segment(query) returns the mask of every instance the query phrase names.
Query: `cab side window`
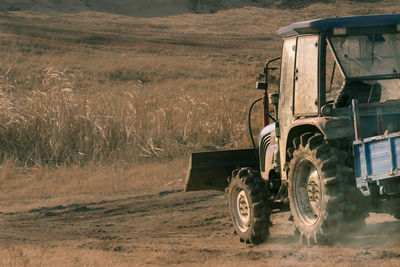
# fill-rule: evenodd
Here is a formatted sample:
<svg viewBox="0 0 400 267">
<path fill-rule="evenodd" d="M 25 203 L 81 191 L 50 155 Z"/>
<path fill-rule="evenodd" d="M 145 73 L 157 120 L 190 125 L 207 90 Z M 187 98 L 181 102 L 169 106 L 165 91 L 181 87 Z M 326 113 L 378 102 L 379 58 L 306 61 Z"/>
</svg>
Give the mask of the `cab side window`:
<svg viewBox="0 0 400 267">
<path fill-rule="evenodd" d="M 296 60 L 295 79 L 295 84 L 294 114 L 299 116 L 306 115 L 314 115 L 318 113 L 318 69 L 319 35 L 311 35 L 309 36 L 302 36 L 298 37 Z"/>
<path fill-rule="evenodd" d="M 338 65 L 334 58 L 333 53 L 329 46 L 330 45 L 327 45 L 326 50 L 326 71 L 325 75 L 326 79 L 325 88 L 325 98 L 327 103 L 333 103 L 336 99 L 342 87 L 345 80 L 340 70 Z"/>
</svg>

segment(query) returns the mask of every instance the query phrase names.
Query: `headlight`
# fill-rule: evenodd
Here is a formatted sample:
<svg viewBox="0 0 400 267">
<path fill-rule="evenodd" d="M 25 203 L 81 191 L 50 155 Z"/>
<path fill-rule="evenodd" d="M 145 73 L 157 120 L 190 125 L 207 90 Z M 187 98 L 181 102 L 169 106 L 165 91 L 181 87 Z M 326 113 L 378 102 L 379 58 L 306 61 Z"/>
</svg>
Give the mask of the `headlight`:
<svg viewBox="0 0 400 267">
<path fill-rule="evenodd" d="M 330 105 L 325 105 L 321 108 L 321 112 L 323 116 L 330 116 L 332 114 L 333 110 L 332 106 Z"/>
</svg>

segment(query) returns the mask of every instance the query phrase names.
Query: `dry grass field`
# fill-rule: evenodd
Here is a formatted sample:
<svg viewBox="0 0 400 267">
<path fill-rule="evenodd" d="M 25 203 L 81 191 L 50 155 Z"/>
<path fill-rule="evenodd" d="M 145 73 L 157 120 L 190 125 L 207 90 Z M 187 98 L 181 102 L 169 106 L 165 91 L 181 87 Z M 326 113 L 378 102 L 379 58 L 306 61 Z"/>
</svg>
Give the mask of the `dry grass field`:
<svg viewBox="0 0 400 267">
<path fill-rule="evenodd" d="M 279 56 L 281 42 L 276 33 L 278 29 L 293 22 L 321 17 L 400 12 L 397 0 L 371 1 L 286 1 L 271 5 L 255 1 L 254 6 L 247 6 L 246 1 L 236 1 L 231 9 L 226 1 L 217 1 L 219 5 L 207 8 L 205 1 L 188 9 L 178 8 L 169 16 L 145 15 L 151 18 L 139 18 L 138 14 L 99 8 L 91 10 L 90 5 L 80 11 L 77 6 L 68 10 L 40 8 L 39 1 L 33 1 L 32 8 L 20 1 L 2 1 L 20 11 L 3 11 L 0 15 L 0 221 L 0 266 L 51 266 L 58 265 L 75 266 L 98 265 L 222 264 L 229 265 L 250 262 L 255 265 L 264 264 L 267 257 L 273 265 L 295 265 L 299 262 L 327 266 L 333 263 L 348 266 L 355 264 L 390 265 L 400 264 L 399 243 L 382 241 L 400 226 L 389 219 L 378 226 L 374 225 L 339 248 L 318 248 L 303 251 L 291 235 L 292 225 L 281 216 L 283 227 L 276 231 L 275 245 L 252 248 L 234 242 L 221 195 L 211 192 L 187 195 L 180 192 L 186 170 L 186 159 L 191 151 L 248 147 L 247 112 L 252 101 L 261 96 L 254 87 L 266 59 Z M 261 124 L 261 111 L 259 106 L 254 116 L 255 132 L 259 131 Z M 376 237 L 371 230 L 376 228 L 388 230 Z M 355 241 L 360 237 L 368 240 L 366 246 Z M 376 251 L 377 239 L 385 244 Z M 379 217 L 372 217 L 371 222 L 380 223 Z M 336 258 L 343 253 L 343 261 Z M 186 13 L 192 11 L 202 14 Z"/>
</svg>

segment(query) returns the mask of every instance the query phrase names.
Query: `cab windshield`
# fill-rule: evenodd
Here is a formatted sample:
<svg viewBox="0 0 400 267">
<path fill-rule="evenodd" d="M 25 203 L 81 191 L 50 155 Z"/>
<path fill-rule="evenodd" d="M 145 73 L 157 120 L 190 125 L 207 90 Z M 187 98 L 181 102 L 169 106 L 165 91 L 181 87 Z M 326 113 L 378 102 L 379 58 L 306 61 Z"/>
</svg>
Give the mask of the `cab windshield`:
<svg viewBox="0 0 400 267">
<path fill-rule="evenodd" d="M 400 33 L 390 34 L 370 34 L 346 36 L 333 36 L 329 38 L 330 49 L 326 52 L 326 94 L 325 96 L 327 103 L 333 103 L 334 108 L 345 108 L 352 105 L 352 100 L 357 99 L 358 103 L 363 104 L 359 106 L 360 128 L 360 138 L 364 138 L 381 135 L 400 132 L 400 100 Z"/>
<path fill-rule="evenodd" d="M 348 36 L 334 36 L 330 37 L 331 44 L 339 62 L 342 67 L 345 74 L 348 78 L 358 78 L 362 77 L 366 79 L 393 78 L 400 78 L 400 33 L 392 33 L 388 34 L 371 34 Z"/>
<path fill-rule="evenodd" d="M 346 78 L 340 81 L 341 75 L 336 73 L 334 63 L 333 68 L 334 71 L 330 71 L 330 67 L 327 59 L 327 71 L 332 73 L 333 77 L 327 79 L 330 83 L 327 87 L 329 93 L 326 98 L 334 100 L 338 106 L 348 105 L 348 102 L 341 104 L 337 99 L 341 89 L 340 88 L 345 79 L 347 80 L 345 89 L 349 89 L 354 88 L 358 95 L 365 94 L 364 99 L 359 95 L 360 102 L 368 103 L 375 102 L 381 102 L 400 99 L 400 33 L 390 33 L 386 34 L 370 34 L 347 36 L 330 36 L 329 41 L 330 45 L 337 59 Z M 335 80 L 337 85 L 335 89 Z"/>
</svg>

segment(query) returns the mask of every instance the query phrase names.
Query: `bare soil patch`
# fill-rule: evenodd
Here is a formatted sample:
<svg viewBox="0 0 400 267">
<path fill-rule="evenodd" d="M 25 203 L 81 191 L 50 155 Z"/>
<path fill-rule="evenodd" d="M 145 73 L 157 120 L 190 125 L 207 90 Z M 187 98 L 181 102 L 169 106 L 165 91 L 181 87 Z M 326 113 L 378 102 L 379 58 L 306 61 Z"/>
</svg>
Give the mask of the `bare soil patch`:
<svg viewBox="0 0 400 267">
<path fill-rule="evenodd" d="M 90 264 L 91 265 L 113 264 L 124 265 L 177 265 L 181 264 L 202 265 L 216 264 L 225 266 L 254 265 L 269 265 L 292 266 L 300 264 L 310 266 L 329 266 L 333 264 L 341 266 L 350 266 L 357 265 L 374 266 L 385 264 L 392 266 L 400 264 L 400 223 L 390 216 L 373 214 L 368 218 L 366 227 L 345 238 L 335 246 L 319 246 L 305 249 L 294 234 L 294 226 L 288 219 L 289 213 L 275 214 L 272 219 L 274 224 L 271 233 L 271 238 L 265 243 L 259 246 L 251 246 L 239 242 L 233 231 L 227 211 L 223 194 L 215 191 L 185 193 L 180 190 L 170 190 L 153 194 L 87 202 L 82 201 L 66 205 L 56 205 L 0 213 L 1 228 L 0 233 L 1 240 L 0 263 L 6 265 L 13 261 L 18 262 L 28 261 L 33 265 L 40 263 L 45 266 L 61 263 L 66 266 Z"/>
</svg>

